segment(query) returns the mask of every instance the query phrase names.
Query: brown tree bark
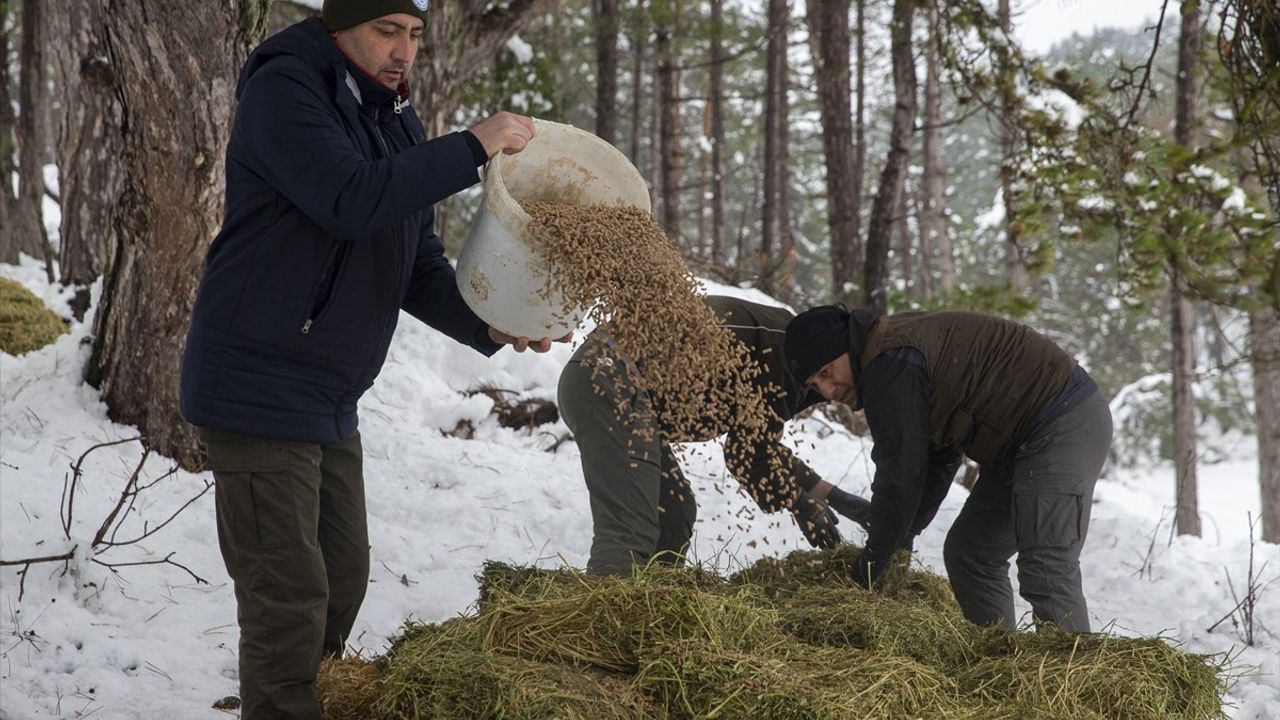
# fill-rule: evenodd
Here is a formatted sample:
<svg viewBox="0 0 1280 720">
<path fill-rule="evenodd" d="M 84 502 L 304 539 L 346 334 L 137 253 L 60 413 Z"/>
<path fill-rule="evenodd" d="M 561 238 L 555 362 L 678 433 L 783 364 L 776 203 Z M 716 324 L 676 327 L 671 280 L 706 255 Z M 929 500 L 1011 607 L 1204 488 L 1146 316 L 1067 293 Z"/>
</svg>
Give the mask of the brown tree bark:
<svg viewBox="0 0 1280 720">
<path fill-rule="evenodd" d="M 852 218 L 852 263 L 850 267 L 850 278 L 844 286 L 836 288 L 834 294 L 836 300 L 844 300 L 852 304 L 857 295 L 856 284 L 861 280 L 865 268 L 862 227 L 863 194 L 866 162 L 865 119 L 865 69 L 866 65 L 865 0 L 856 0 L 855 55 L 856 70 L 854 82 L 854 149 L 852 186 L 850 195 L 852 202 L 851 214 Z"/>
<path fill-rule="evenodd" d="M 64 9 L 55 13 L 51 25 L 52 50 L 60 89 L 60 131 L 57 145 L 61 216 L 59 257 L 60 283 L 78 288 L 71 304 L 75 317 L 82 319 L 89 303 L 88 286 L 101 274 L 104 266 L 111 208 L 120 189 L 120 154 L 123 143 L 123 118 L 115 69 L 106 59 L 107 49 L 104 42 L 100 4 L 92 0 L 65 0 Z"/>
<path fill-rule="evenodd" d="M 12 82 L 10 58 L 10 34 L 8 29 L 12 6 L 9 0 L 0 0 L 0 58 L 5 59 L 0 64 L 0 178 L 11 178 L 16 169 L 16 118 L 13 111 L 13 104 L 9 88 Z M 19 250 L 16 243 L 18 236 L 15 226 L 16 197 L 13 193 L 12 183 L 4 182 L 0 184 L 0 262 L 13 263 L 18 260 Z"/>
<path fill-rule="evenodd" d="M 999 44 L 994 50 L 1001 111 L 1000 124 L 1001 161 L 1000 172 L 1001 194 L 1005 212 L 1005 255 L 1006 279 L 1010 287 L 1017 293 L 1026 289 L 1027 276 L 1021 250 L 1015 186 L 1017 171 L 1017 127 L 1015 117 L 1017 102 L 1015 78 L 1016 73 L 1005 45 Z M 997 18 L 1006 38 L 1012 38 L 1012 25 L 1010 7 L 1010 0 L 998 0 Z"/>
<path fill-rule="evenodd" d="M 411 93 L 415 110 L 422 120 L 428 137 L 434 137 L 444 134 L 461 101 L 461 88 L 466 79 L 489 64 L 498 49 L 535 19 L 557 6 L 555 0 L 513 0 L 500 4 L 482 0 L 442 0 L 432 3 L 430 20 L 426 25 L 420 52 L 414 66 Z"/>
<path fill-rule="evenodd" d="M 130 126 L 121 150 L 121 192 L 113 208 L 102 297 L 95 318 L 93 350 L 88 367 L 88 381 L 100 389 L 113 421 L 139 426 L 147 446 L 179 461 L 184 467 L 195 468 L 202 462 L 193 429 L 178 416 L 177 377 L 199 270 L 208 244 L 221 225 L 225 182 L 222 167 L 232 110 L 232 93 L 241 64 L 265 27 L 267 0 L 218 0 L 162 10 L 145 0 L 116 0 L 102 17 L 108 62 L 117 74 L 121 106 Z M 173 108 L 184 108 L 180 121 L 175 120 Z"/>
<path fill-rule="evenodd" d="M 1265 305 L 1250 313 L 1250 338 L 1257 434 L 1261 511 L 1262 541 L 1280 544 L 1280 315 L 1274 307 Z"/>
<path fill-rule="evenodd" d="M 631 14 L 632 25 L 630 35 L 632 58 L 632 85 L 630 114 L 631 124 L 630 149 L 629 155 L 632 162 L 638 168 L 643 167 L 640 156 L 641 140 L 644 134 L 642 109 L 644 97 L 645 77 L 645 53 L 647 45 L 648 27 L 648 19 L 644 9 L 644 0 L 637 0 L 634 10 Z"/>
<path fill-rule="evenodd" d="M 890 132 L 890 146 L 870 215 L 867 238 L 867 253 L 864 280 L 864 301 L 867 308 L 878 314 L 886 310 L 886 290 L 887 258 L 890 245 L 893 219 L 903 185 L 913 129 L 916 105 L 916 82 L 911 40 L 914 6 L 912 0 L 894 0 L 893 15 L 890 31 L 895 103 Z"/>
<path fill-rule="evenodd" d="M 819 104 L 826 178 L 827 221 L 829 233 L 829 254 L 831 262 L 832 296 L 839 299 L 855 281 L 854 271 L 857 266 L 858 240 L 856 235 L 858 198 L 854 188 L 854 152 L 850 65 L 849 0 L 806 0 L 806 18 L 808 22 Z"/>
<path fill-rule="evenodd" d="M 925 299 L 932 299 L 934 286 L 932 281 L 936 276 L 938 292 L 945 298 L 954 289 L 954 264 L 950 239 L 948 235 L 945 193 L 946 169 L 942 151 L 942 127 L 940 65 L 938 52 L 939 34 L 939 0 L 931 0 L 928 9 L 929 41 L 925 54 L 926 75 L 923 126 L 922 191 L 919 218 L 924 283 L 921 291 Z"/>
<path fill-rule="evenodd" d="M 723 65 L 725 58 L 723 43 L 723 0 L 711 0 L 710 17 L 711 29 L 708 104 L 710 119 L 711 165 L 711 223 L 709 256 L 712 266 L 719 271 L 724 271 L 726 218 L 724 148 L 726 137 L 723 113 Z"/>
<path fill-rule="evenodd" d="M 597 60 L 596 115 L 596 134 L 607 142 L 614 144 L 616 131 L 618 58 L 617 51 L 617 43 L 620 23 L 619 16 L 618 0 L 592 0 L 591 5 L 595 23 L 596 54 Z"/>
<path fill-rule="evenodd" d="M 1173 429 L 1174 464 L 1176 476 L 1176 499 L 1175 526 L 1178 534 L 1201 536 L 1197 494 L 1197 450 L 1195 430 L 1195 400 L 1192 387 L 1194 372 L 1194 352 L 1192 337 L 1195 322 L 1192 306 L 1182 293 L 1176 259 L 1172 259 L 1170 291 Z M 1185 0 L 1181 6 L 1181 26 L 1176 94 L 1175 141 L 1188 149 L 1193 146 L 1193 131 L 1195 123 L 1195 92 L 1196 60 L 1200 43 L 1198 0 Z"/>
<path fill-rule="evenodd" d="M 19 83 L 18 98 L 19 112 L 16 125 L 19 185 L 15 210 L 12 216 L 16 247 L 31 256 L 45 260 L 46 279 L 51 283 L 55 281 L 53 252 L 44 228 L 42 205 L 44 196 L 43 168 L 49 143 L 48 123 L 50 103 L 47 87 L 47 67 L 48 9 L 44 2 L 28 0 L 21 7 L 21 33 L 19 53 Z"/>
<path fill-rule="evenodd" d="M 661 216 L 663 229 L 678 247 L 685 248 L 681 227 L 682 211 L 680 180 L 683 174 L 685 158 L 681 142 L 681 110 L 679 93 L 680 73 L 674 34 L 679 22 L 682 0 L 663 0 L 659 5 L 655 27 L 655 48 L 658 64 L 657 81 L 658 87 L 660 168 L 662 205 Z"/>
<path fill-rule="evenodd" d="M 757 257 L 757 288 L 771 295 L 779 285 L 775 270 L 782 264 L 781 231 L 782 225 L 781 198 L 784 186 L 785 150 L 784 140 L 786 77 L 787 28 L 789 9 L 787 0 L 766 0 L 767 35 L 765 104 L 764 109 L 764 159 L 760 241 Z"/>
</svg>

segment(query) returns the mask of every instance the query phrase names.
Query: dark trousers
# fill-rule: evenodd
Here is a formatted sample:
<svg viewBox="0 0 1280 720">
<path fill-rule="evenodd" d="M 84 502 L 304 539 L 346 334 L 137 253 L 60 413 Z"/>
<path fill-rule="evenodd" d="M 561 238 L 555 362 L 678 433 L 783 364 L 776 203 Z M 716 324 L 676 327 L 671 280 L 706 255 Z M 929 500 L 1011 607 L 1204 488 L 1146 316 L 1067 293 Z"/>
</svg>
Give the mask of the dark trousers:
<svg viewBox="0 0 1280 720">
<path fill-rule="evenodd" d="M 1031 605 L 1036 621 L 1049 621 L 1068 631 L 1089 632 L 1090 622 L 1082 585 L 1079 557 L 1087 535 L 1094 489 L 1109 450 L 1112 434 L 1112 420 L 1107 401 L 1097 392 L 1019 448 L 1012 467 L 985 468 L 947 536 L 944 547 L 944 561 L 953 590 L 967 619 L 978 624 L 997 624 L 1013 630 L 1016 625 L 1008 562 L 1016 552 L 1020 593 Z"/>
<path fill-rule="evenodd" d="M 696 502 L 669 445 L 664 442 L 651 414 L 648 394 L 639 392 L 629 380 L 622 364 L 600 356 L 600 344 L 589 339 L 566 365 L 559 380 L 558 407 L 578 446 L 593 519 L 593 537 L 587 569 L 592 574 L 630 575 L 634 565 L 643 565 L 652 560 L 677 563 L 687 548 L 696 518 Z"/>
<path fill-rule="evenodd" d="M 366 592 L 369 573 L 369 550 L 362 469 L 362 449 L 358 433 L 340 444 L 326 445 L 277 441 L 200 428 L 215 480 L 218 537 L 223 559 L 234 584 L 240 630 L 239 667 L 243 720 L 320 719 L 320 708 L 314 682 L 323 655 L 340 655 Z"/>
</svg>

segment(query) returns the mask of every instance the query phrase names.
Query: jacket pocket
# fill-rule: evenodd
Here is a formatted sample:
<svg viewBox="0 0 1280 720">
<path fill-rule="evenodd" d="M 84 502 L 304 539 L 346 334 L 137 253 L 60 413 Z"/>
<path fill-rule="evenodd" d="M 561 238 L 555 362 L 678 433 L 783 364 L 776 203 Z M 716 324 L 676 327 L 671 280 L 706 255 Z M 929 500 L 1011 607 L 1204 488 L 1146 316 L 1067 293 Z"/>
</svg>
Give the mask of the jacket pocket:
<svg viewBox="0 0 1280 720">
<path fill-rule="evenodd" d="M 331 305 L 340 278 L 350 251 L 351 243 L 343 242 L 338 242 L 331 250 L 320 277 L 313 286 L 307 306 L 309 310 L 301 328 L 302 334 L 308 334 L 315 323 L 319 321 Z"/>
</svg>

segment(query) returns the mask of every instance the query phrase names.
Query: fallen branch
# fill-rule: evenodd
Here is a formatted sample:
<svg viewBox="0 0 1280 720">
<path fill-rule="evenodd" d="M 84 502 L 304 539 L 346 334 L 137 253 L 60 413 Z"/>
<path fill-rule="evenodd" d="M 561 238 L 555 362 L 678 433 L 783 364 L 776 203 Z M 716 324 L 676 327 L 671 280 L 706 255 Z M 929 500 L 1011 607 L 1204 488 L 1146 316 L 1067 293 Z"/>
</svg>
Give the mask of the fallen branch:
<svg viewBox="0 0 1280 720">
<path fill-rule="evenodd" d="M 89 546 L 89 560 L 118 574 L 120 568 L 131 566 L 169 564 L 184 571 L 200 584 L 209 584 L 189 568 L 171 559 L 176 553 L 171 552 L 162 559 L 131 562 L 110 562 L 98 556 L 112 548 L 137 544 L 157 533 L 208 492 L 214 485 L 206 480 L 203 488 L 174 511 L 160 523 L 151 528 L 144 520 L 142 533 L 125 541 L 117 539 L 125 520 L 133 510 L 140 493 L 175 475 L 178 468 L 173 467 L 156 479 L 142 484 L 139 480 L 152 451 L 145 448 L 142 457 L 130 474 L 115 504 L 98 527 Z M 60 517 L 65 538 L 70 541 L 74 514 L 74 501 L 79 482 L 83 475 L 82 465 L 90 453 L 98 449 L 140 440 L 140 436 L 93 445 L 77 458 L 71 467 L 71 475 L 65 478 L 60 507 Z M 62 562 L 68 564 L 75 558 L 79 544 L 64 553 L 13 560 L 0 560 L 0 566 L 23 566 L 19 572 L 19 603 L 25 594 L 25 578 L 32 565 L 49 562 Z"/>
</svg>

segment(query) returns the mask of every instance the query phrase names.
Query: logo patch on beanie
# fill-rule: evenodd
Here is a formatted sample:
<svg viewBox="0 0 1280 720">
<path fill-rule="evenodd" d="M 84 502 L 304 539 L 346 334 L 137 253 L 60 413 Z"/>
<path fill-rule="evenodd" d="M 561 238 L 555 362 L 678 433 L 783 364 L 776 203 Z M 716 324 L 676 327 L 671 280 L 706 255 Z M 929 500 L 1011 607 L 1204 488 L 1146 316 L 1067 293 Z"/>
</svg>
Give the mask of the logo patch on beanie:
<svg viewBox="0 0 1280 720">
<path fill-rule="evenodd" d="M 414 7 L 417 7 L 420 12 L 426 12 L 429 4 L 429 0 L 413 0 Z"/>
</svg>

